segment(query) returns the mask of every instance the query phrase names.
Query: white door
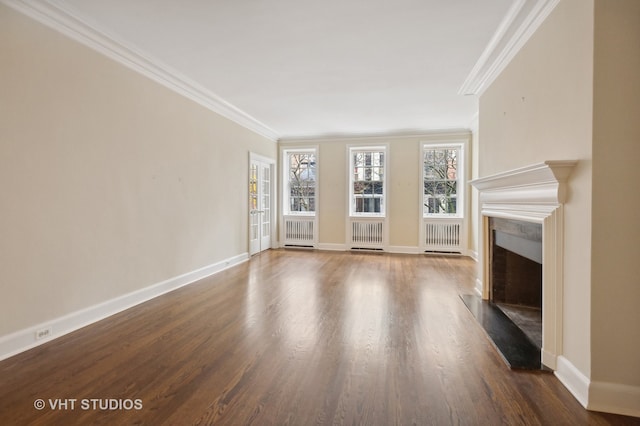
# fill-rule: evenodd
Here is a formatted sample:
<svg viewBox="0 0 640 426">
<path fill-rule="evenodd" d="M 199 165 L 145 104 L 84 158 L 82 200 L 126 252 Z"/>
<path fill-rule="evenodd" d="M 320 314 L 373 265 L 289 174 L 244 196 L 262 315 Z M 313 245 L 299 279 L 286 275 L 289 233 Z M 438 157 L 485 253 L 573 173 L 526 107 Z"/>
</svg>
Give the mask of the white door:
<svg viewBox="0 0 640 426">
<path fill-rule="evenodd" d="M 249 173 L 249 247 L 251 255 L 267 249 L 271 247 L 272 223 L 272 168 L 270 163 L 251 158 L 250 162 Z"/>
</svg>

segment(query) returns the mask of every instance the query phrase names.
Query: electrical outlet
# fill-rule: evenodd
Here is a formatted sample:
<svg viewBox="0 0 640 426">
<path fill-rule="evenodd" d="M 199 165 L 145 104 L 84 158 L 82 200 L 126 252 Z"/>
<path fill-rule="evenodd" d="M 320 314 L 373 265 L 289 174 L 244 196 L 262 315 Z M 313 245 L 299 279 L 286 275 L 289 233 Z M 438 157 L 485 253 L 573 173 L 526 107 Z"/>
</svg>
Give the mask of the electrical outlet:
<svg viewBox="0 0 640 426">
<path fill-rule="evenodd" d="M 36 331 L 35 336 L 35 340 L 39 340 L 50 337 L 52 334 L 52 328 L 50 327 L 45 327 L 47 328 L 40 329 Z"/>
</svg>

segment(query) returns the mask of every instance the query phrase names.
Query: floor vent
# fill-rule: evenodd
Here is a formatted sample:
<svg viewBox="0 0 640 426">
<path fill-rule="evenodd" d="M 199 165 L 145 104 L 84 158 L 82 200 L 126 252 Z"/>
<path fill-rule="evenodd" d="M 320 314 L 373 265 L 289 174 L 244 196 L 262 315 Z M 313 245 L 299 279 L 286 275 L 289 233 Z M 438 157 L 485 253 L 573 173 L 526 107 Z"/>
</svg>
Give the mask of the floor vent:
<svg viewBox="0 0 640 426">
<path fill-rule="evenodd" d="M 462 255 L 460 251 L 453 251 L 433 250 L 425 250 L 424 252 L 425 254 L 442 255 L 454 256 L 458 256 Z"/>
</svg>

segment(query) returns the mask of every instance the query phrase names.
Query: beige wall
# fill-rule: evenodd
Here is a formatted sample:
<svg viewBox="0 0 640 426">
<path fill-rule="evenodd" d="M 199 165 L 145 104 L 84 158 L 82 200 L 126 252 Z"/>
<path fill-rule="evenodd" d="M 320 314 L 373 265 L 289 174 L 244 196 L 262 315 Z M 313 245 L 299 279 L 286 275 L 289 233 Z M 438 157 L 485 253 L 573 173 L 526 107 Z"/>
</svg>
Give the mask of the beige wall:
<svg viewBox="0 0 640 426">
<path fill-rule="evenodd" d="M 0 336 L 35 325 L 240 254 L 247 252 L 247 169 L 249 150 L 275 159 L 277 144 L 253 133 L 40 24 L 0 4 L 0 180 L 2 187 L 0 233 Z"/>
<path fill-rule="evenodd" d="M 640 279 L 638 273 L 638 262 L 640 258 L 640 225 L 637 218 L 640 207 L 640 194 L 638 187 L 640 180 L 640 77 L 640 0 L 597 0 L 595 4 L 595 38 L 593 163 L 592 284 L 591 292 L 592 296 L 592 380 L 640 386 L 640 310 L 637 305 L 640 298 Z"/>
<path fill-rule="evenodd" d="M 479 175 L 484 176 L 547 160 L 580 160 L 569 181 L 570 192 L 565 211 L 565 258 L 563 355 L 586 376 L 590 377 L 591 365 L 590 350 L 591 294 L 590 290 L 591 232 L 592 103 L 593 93 L 593 0 L 563 0 L 501 74 L 480 98 L 480 114 Z"/>
<path fill-rule="evenodd" d="M 457 140 L 470 140 L 471 134 L 467 132 L 456 132 L 420 136 L 359 138 L 310 140 L 292 140 L 281 142 L 281 147 L 293 146 L 297 147 L 312 146 L 318 147 L 319 206 L 318 210 L 319 242 L 321 247 L 327 244 L 341 246 L 346 245 L 346 219 L 348 215 L 348 184 L 347 167 L 349 146 L 367 146 L 384 145 L 388 146 L 388 189 L 387 212 L 389 228 L 389 245 L 400 251 L 407 248 L 415 249 L 419 246 L 420 190 L 421 169 L 420 152 L 422 143 Z"/>
<path fill-rule="evenodd" d="M 347 198 L 344 187 L 347 180 L 347 160 L 345 145 L 341 143 L 322 143 L 318 150 L 318 165 L 319 195 L 318 212 L 319 242 L 323 244 L 344 244 L 346 239 L 346 225 L 344 219 L 348 208 L 347 203 Z"/>
</svg>

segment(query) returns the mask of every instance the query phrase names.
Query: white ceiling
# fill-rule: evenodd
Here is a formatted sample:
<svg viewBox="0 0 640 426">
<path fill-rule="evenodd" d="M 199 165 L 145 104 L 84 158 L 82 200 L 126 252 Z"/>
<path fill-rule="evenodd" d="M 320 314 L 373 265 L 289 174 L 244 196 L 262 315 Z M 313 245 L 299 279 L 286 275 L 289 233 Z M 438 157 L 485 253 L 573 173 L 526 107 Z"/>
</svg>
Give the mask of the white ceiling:
<svg viewBox="0 0 640 426">
<path fill-rule="evenodd" d="M 182 0 L 46 0 L 41 2 L 64 11 L 78 21 L 166 70 L 235 108 L 275 138 L 318 137 L 322 136 L 399 133 L 468 128 L 478 109 L 477 96 L 461 95 L 461 87 L 471 79 L 486 55 L 499 44 L 498 36 L 508 37 L 523 20 L 515 14 L 544 2 L 540 0 L 341 0 Z"/>
</svg>

